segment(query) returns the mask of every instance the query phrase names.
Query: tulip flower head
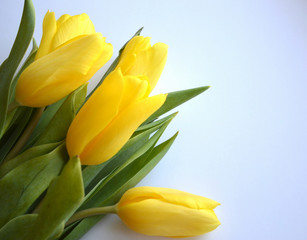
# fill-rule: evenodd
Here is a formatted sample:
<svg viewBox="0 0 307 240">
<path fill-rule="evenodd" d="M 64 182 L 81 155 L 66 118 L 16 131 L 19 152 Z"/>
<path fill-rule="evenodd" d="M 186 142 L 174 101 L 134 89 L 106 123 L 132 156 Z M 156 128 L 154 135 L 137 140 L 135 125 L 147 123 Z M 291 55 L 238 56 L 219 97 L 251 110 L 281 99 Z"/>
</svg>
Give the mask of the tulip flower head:
<svg viewBox="0 0 307 240">
<path fill-rule="evenodd" d="M 33 63 L 28 66 L 22 73 L 18 81 L 16 88 L 16 99 L 19 104 L 32 107 L 40 107 L 49 105 L 61 99 L 88 81 L 111 57 L 113 52 L 113 48 L 111 44 L 105 42 L 105 38 L 101 34 L 96 32 L 92 22 L 86 14 L 72 16 L 65 14 L 56 21 L 54 13 L 48 11 L 44 18 L 43 27 L 43 34 L 40 45 Z"/>
<path fill-rule="evenodd" d="M 170 237 L 176 238 L 197 236 L 211 231 L 218 227 L 220 223 L 213 210 L 219 203 L 210 199 L 173 189 L 152 187 L 137 187 L 129 190 L 124 194 L 117 205 L 117 213 L 120 218 L 129 228 L 139 233 L 147 235 Z"/>
<path fill-rule="evenodd" d="M 161 74 L 165 64 L 167 55 L 167 45 L 162 43 L 158 43 L 153 46 L 150 45 L 150 39 L 138 36 L 131 39 L 127 44 L 121 55 L 119 62 L 115 70 L 108 75 L 101 85 L 92 95 L 79 112 L 69 128 L 66 141 L 67 149 L 70 156 L 80 155 L 81 164 L 90 165 L 95 165 L 106 161 L 115 155 L 128 140 L 136 129 L 140 125 L 152 114 L 163 105 L 166 98 L 165 94 L 148 97 L 153 88 L 156 84 Z"/>
<path fill-rule="evenodd" d="M 157 43 L 151 46 L 149 37 L 137 36 L 129 41 L 126 46 L 121 55 L 118 65 L 121 69 L 124 75 L 144 75 L 148 77 L 149 81 L 149 93 L 155 87 L 164 68 L 166 62 L 168 49 L 167 45 L 163 43 Z"/>
<path fill-rule="evenodd" d="M 93 94 L 81 109 L 73 121 L 68 131 L 66 142 L 67 149 L 70 156 L 74 156 L 79 155 L 82 164 L 89 165 L 95 165 L 106 161 L 115 155 L 129 139 L 138 126 L 142 123 L 159 108 L 162 106 L 166 98 L 165 94 L 148 97 L 147 94 L 149 86 L 147 76 L 138 76 L 124 75 L 118 67 L 115 71 L 111 72 L 99 87 Z"/>
</svg>

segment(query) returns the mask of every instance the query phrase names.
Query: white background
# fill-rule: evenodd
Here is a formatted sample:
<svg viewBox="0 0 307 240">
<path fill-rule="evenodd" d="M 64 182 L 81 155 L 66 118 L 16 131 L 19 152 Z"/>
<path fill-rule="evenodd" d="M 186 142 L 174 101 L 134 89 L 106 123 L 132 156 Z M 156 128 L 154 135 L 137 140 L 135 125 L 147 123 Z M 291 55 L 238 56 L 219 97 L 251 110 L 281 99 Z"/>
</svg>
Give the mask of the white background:
<svg viewBox="0 0 307 240">
<path fill-rule="evenodd" d="M 204 240 L 251 240 L 265 239 L 272 240 L 307 240 L 306 138 L 307 134 L 306 75 L 306 60 L 307 47 L 306 16 L 307 4 L 306 0 L 203 0 L 147 0 L 112 1 L 90 0 L 85 1 L 61 0 L 43 1 L 33 0 L 36 10 L 36 40 L 40 42 L 42 19 L 47 10 L 55 11 L 57 18 L 64 13 L 74 14 L 87 13 L 93 21 L 97 31 L 101 32 L 114 47 L 114 59 L 123 43 L 130 38 L 137 29 L 144 26 L 143 35 L 152 37 L 152 43 L 163 42 L 169 45 L 168 61 L 155 93 L 172 91 L 206 85 L 212 86 L 207 92 L 178 108 L 180 114 L 174 119 L 165 135 L 164 140 L 180 129 L 180 134 L 168 154 L 159 164 L 139 185 L 166 187 L 179 189 L 214 199 L 221 203 L 216 212 L 222 224 L 219 228 L 209 234 L 191 239 Z M 8 54 L 16 34 L 22 10 L 23 0 L 1 0 L 0 19 L 0 61 L 4 60 Z M 133 232 L 126 228 L 117 216 L 107 216 L 81 239 L 84 240 L 106 239 L 111 240 L 156 240 L 165 238 L 147 237 Z M 103 69 L 95 79 L 102 75 Z"/>
</svg>

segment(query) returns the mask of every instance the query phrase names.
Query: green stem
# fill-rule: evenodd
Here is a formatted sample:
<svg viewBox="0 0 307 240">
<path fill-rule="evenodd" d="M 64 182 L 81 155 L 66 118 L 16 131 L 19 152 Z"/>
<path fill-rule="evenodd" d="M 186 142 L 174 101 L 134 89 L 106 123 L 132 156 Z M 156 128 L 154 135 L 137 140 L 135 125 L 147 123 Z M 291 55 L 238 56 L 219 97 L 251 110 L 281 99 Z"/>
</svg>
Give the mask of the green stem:
<svg viewBox="0 0 307 240">
<path fill-rule="evenodd" d="M 35 128 L 45 108 L 43 107 L 41 108 L 36 108 L 33 115 L 30 120 L 26 128 L 23 132 L 21 136 L 5 158 L 4 162 L 9 160 L 15 157 L 21 150 L 25 145 L 27 141 L 31 135 Z"/>
<path fill-rule="evenodd" d="M 111 213 L 116 213 L 116 205 L 111 205 L 113 206 L 108 206 L 96 208 L 92 208 L 80 211 L 76 213 L 66 222 L 65 226 L 67 226 L 74 222 L 82 219 L 88 217 L 97 215 L 101 215 Z"/>
</svg>

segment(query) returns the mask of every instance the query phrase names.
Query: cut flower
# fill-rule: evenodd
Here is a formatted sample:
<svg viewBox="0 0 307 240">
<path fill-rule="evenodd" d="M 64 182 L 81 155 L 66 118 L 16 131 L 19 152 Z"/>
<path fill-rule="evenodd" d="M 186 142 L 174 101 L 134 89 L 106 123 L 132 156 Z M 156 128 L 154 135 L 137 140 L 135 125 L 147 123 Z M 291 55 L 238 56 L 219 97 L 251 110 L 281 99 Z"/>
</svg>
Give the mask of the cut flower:
<svg viewBox="0 0 307 240">
<path fill-rule="evenodd" d="M 82 163 L 86 165 L 95 165 L 106 161 L 116 154 L 129 139 L 138 126 L 142 124 L 147 118 L 163 105 L 166 98 L 166 94 L 162 94 L 150 97 L 147 96 L 149 85 L 147 76 L 124 76 L 119 67 L 116 70 L 109 74 L 102 84 L 93 94 L 81 109 L 73 121 L 68 131 L 66 142 L 69 155 L 72 156 L 79 155 Z"/>
<path fill-rule="evenodd" d="M 40 46 L 35 57 L 35 61 L 26 68 L 22 73 L 18 81 L 16 88 L 16 99 L 19 104 L 32 107 L 41 107 L 49 105 L 59 100 L 67 95 L 89 80 L 111 57 L 113 52 L 113 48 L 111 44 L 105 42 L 105 38 L 100 33 L 96 33 L 93 25 L 88 16 L 84 14 L 73 16 L 66 14 L 62 16 L 56 21 L 54 13 L 48 11 L 44 18 L 43 29 L 43 34 Z"/>
<path fill-rule="evenodd" d="M 129 190 L 123 195 L 117 206 L 117 213 L 122 220 L 128 227 L 137 232 L 148 235 L 171 237 L 190 237 L 203 234 L 213 230 L 218 227 L 220 223 L 213 210 L 219 203 L 213 200 L 181 191 L 167 188 L 147 187 L 137 187 Z"/>
</svg>

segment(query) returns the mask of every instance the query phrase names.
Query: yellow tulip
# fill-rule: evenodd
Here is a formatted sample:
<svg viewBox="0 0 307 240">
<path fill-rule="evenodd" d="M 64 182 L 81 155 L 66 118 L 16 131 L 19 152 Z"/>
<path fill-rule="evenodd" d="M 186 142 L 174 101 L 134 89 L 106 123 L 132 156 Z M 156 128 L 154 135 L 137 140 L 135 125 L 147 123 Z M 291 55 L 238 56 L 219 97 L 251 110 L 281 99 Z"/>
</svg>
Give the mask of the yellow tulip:
<svg viewBox="0 0 307 240">
<path fill-rule="evenodd" d="M 22 73 L 18 81 L 16 89 L 16 99 L 19 104 L 32 107 L 40 107 L 49 105 L 61 99 L 88 81 L 112 56 L 113 48 L 111 44 L 105 42 L 105 38 L 99 33 L 95 32 L 95 29 L 87 14 L 72 16 L 65 14 L 56 21 L 54 13 L 48 11 L 44 18 L 43 27 L 43 34 L 40 45 L 33 63 L 28 66 Z"/>
<path fill-rule="evenodd" d="M 121 55 L 118 65 L 121 69 L 124 75 L 144 75 L 148 77 L 149 81 L 148 95 L 156 85 L 165 65 L 167 56 L 168 46 L 163 43 L 157 43 L 151 46 L 149 37 L 137 36 L 129 41 L 126 46 Z"/>
<path fill-rule="evenodd" d="M 218 227 L 220 223 L 213 210 L 219 203 L 213 200 L 203 197 L 180 191 L 172 189 L 151 187 L 137 187 L 129 190 L 123 195 L 117 206 L 117 213 L 124 223 L 131 229 L 135 231 L 146 235 L 170 237 L 178 238 L 183 237 L 190 237 L 203 234 L 213 230 Z"/>
<path fill-rule="evenodd" d="M 99 87 L 88 100 L 79 112 L 73 121 L 68 131 L 66 141 L 67 149 L 70 156 L 74 156 L 79 155 L 83 165 L 95 165 L 106 161 L 116 154 L 129 139 L 138 126 L 142 123 L 153 113 L 162 106 L 166 98 L 166 94 L 162 94 L 151 97 L 146 96 L 149 86 L 147 76 L 138 76 L 124 75 L 119 67 L 115 71 L 111 72 Z"/>
</svg>

